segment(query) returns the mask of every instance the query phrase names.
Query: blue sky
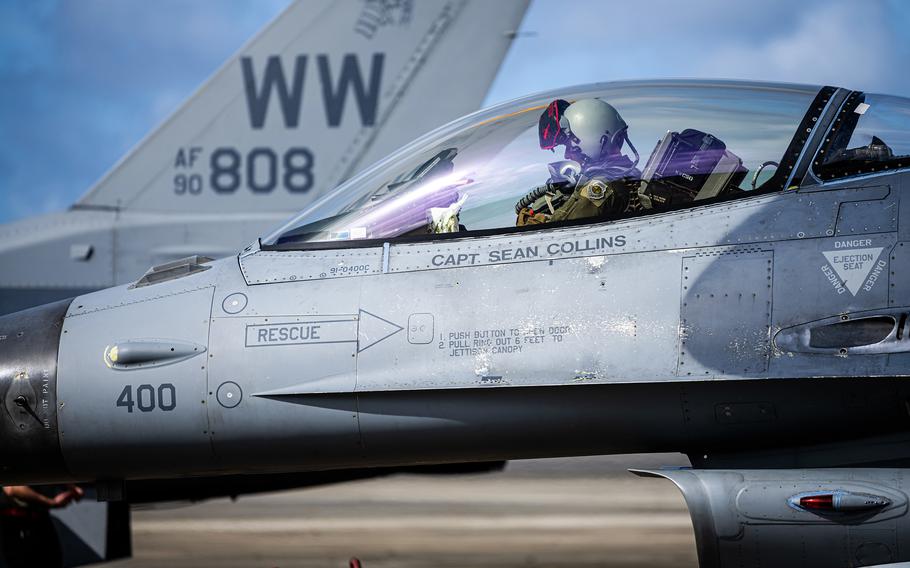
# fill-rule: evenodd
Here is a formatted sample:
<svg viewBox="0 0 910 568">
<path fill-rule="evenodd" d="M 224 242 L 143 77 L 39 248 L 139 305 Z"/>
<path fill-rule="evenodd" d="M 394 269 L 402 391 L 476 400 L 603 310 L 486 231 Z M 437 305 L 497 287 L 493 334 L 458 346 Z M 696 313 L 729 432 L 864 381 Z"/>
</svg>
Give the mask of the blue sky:
<svg viewBox="0 0 910 568">
<path fill-rule="evenodd" d="M 287 0 L 193 0 L 5 0 L 0 3 L 0 222 L 67 208 L 137 142 L 167 116 L 227 58 L 287 4 Z M 670 77 L 719 77 L 833 84 L 869 91 L 910 96 L 910 2 L 899 0 L 765 0 L 746 3 L 699 0 L 533 0 L 520 32 L 487 99 L 488 104 L 540 90 L 581 83 L 620 79 Z"/>
</svg>

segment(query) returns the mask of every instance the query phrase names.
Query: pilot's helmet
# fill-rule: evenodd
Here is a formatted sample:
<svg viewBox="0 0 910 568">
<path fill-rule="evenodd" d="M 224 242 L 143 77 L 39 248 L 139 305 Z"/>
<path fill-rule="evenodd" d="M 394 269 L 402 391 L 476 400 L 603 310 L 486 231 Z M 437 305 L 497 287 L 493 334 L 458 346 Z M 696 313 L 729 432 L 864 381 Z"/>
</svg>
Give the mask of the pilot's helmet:
<svg viewBox="0 0 910 568">
<path fill-rule="evenodd" d="M 577 101 L 573 103 L 560 99 L 554 100 L 541 115 L 539 125 L 539 139 L 541 149 L 552 149 L 559 145 L 566 145 L 566 158 L 575 159 L 579 161 L 601 160 L 620 153 L 628 126 L 614 107 L 596 97 Z"/>
</svg>

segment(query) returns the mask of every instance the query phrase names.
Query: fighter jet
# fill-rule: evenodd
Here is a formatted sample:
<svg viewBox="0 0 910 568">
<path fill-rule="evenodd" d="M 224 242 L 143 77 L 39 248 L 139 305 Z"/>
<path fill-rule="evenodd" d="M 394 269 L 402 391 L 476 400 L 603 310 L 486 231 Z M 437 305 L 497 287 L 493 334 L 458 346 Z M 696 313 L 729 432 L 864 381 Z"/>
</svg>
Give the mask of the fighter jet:
<svg viewBox="0 0 910 568">
<path fill-rule="evenodd" d="M 910 330 L 906 275 L 910 260 L 910 230 L 900 216 L 910 200 L 900 198 L 910 165 L 910 99 L 831 87 L 720 81 L 650 81 L 600 84 L 534 95 L 467 116 L 419 138 L 310 205 L 299 216 L 224 260 L 195 256 L 154 267 L 131 283 L 0 318 L 2 483 L 95 482 L 102 495 L 115 500 L 129 480 L 446 463 L 615 453 L 684 452 L 694 468 L 639 473 L 667 477 L 681 488 L 690 507 L 701 566 L 857 566 L 910 560 L 907 451 L 910 446 Z"/>
<path fill-rule="evenodd" d="M 419 135 L 480 107 L 518 28 L 528 3 L 523 0 L 490 3 L 460 0 L 334 2 L 330 0 L 311 0 L 295 2 L 221 67 L 196 93 L 103 177 L 69 211 L 16 221 L 0 227 L 0 314 L 135 280 L 150 266 L 197 254 L 219 258 L 233 253 L 259 235 L 287 219 L 345 179 Z"/>
</svg>

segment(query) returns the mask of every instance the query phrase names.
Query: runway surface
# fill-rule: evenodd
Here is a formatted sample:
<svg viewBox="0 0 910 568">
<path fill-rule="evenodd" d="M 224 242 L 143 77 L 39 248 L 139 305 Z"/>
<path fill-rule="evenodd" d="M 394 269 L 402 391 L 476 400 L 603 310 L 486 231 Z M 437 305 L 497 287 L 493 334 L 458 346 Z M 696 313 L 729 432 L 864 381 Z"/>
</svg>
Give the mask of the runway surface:
<svg viewBox="0 0 910 568">
<path fill-rule="evenodd" d="M 134 558 L 107 565 L 120 568 L 212 566 L 223 567 L 291 567 L 346 568 L 349 557 L 360 557 L 365 568 L 470 567 L 694 567 L 697 563 L 691 523 L 683 500 L 677 489 L 668 481 L 635 477 L 624 468 L 686 464 L 684 456 L 670 454 L 657 456 L 629 456 L 515 461 L 500 473 L 463 475 L 404 475 L 266 495 L 242 497 L 235 502 L 222 499 L 194 505 L 133 511 Z"/>
</svg>

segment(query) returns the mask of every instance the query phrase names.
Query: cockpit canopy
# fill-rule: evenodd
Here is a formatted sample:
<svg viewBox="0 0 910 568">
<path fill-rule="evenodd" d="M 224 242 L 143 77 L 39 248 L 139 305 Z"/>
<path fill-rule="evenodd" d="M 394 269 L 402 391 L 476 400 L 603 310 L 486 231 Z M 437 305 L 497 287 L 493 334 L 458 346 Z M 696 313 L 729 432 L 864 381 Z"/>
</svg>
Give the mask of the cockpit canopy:
<svg viewBox="0 0 910 568">
<path fill-rule="evenodd" d="M 264 246 L 290 248 L 316 242 L 336 242 L 341 246 L 350 241 L 448 233 L 514 229 L 518 210 L 534 202 L 549 203 L 545 188 L 584 175 L 585 165 L 565 146 L 559 146 L 552 132 L 541 133 L 541 127 L 559 128 L 552 116 L 555 101 L 601 100 L 617 111 L 628 128 L 621 147 L 625 166 L 610 174 L 632 191 L 637 206 L 645 211 L 746 192 L 782 189 L 789 174 L 778 167 L 820 88 L 805 86 L 727 82 L 662 81 L 607 84 L 525 98 L 475 113 L 430 133 L 341 185 L 262 242 Z"/>
</svg>

